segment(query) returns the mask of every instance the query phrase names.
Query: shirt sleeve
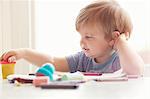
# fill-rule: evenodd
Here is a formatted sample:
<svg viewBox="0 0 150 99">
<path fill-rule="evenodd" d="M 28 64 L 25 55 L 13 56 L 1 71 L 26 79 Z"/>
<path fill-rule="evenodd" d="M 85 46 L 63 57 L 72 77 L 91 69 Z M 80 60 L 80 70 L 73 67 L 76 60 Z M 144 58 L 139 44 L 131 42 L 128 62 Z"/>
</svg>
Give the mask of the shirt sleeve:
<svg viewBox="0 0 150 99">
<path fill-rule="evenodd" d="M 120 69 L 121 69 L 120 63 L 119 56 L 116 56 L 114 59 L 112 66 L 114 72 Z"/>
<path fill-rule="evenodd" d="M 79 59 L 81 55 L 81 52 L 78 52 L 78 53 L 68 56 L 66 56 L 67 61 L 69 66 L 70 72 L 76 72 L 79 64 Z"/>
</svg>

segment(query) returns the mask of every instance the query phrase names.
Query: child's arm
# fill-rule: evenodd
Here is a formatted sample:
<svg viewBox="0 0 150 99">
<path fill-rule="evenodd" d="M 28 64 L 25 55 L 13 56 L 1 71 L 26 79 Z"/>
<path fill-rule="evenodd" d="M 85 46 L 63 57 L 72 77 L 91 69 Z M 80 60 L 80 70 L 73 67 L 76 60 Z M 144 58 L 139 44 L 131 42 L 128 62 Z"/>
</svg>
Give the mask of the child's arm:
<svg viewBox="0 0 150 99">
<path fill-rule="evenodd" d="M 65 71 L 65 72 L 69 71 L 69 67 L 67 61 L 65 57 L 60 58 L 49 56 L 45 54 L 41 53 L 31 49 L 23 48 L 21 49 L 11 50 L 3 54 L 2 57 L 3 60 L 14 61 L 14 57 L 16 60 L 23 59 L 24 59 L 33 64 L 38 65 L 36 66 L 41 66 L 45 63 L 52 63 L 55 67 L 57 71 Z"/>
<path fill-rule="evenodd" d="M 116 43 L 115 41 L 115 47 L 118 52 L 121 65 L 122 68 L 124 72 L 125 72 L 130 75 L 142 75 L 143 73 L 144 67 L 144 63 L 140 56 L 136 53 L 136 51 L 132 49 L 132 48 L 128 43 L 126 39 L 126 37 L 124 33 L 120 35 L 119 34 L 119 38 L 118 36 Z"/>
</svg>

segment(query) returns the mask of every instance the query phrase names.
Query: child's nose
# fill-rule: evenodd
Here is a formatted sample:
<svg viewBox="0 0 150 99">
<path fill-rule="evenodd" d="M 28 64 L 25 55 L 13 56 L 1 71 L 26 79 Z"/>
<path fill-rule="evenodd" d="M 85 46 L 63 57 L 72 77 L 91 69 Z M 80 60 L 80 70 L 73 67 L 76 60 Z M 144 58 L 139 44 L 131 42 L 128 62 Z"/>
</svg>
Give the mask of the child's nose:
<svg viewBox="0 0 150 99">
<path fill-rule="evenodd" d="M 85 42 L 82 38 L 80 41 L 80 46 L 83 47 L 84 47 L 85 43 Z"/>
<path fill-rule="evenodd" d="M 85 43 L 83 39 L 80 39 L 80 45 L 83 45 Z"/>
</svg>

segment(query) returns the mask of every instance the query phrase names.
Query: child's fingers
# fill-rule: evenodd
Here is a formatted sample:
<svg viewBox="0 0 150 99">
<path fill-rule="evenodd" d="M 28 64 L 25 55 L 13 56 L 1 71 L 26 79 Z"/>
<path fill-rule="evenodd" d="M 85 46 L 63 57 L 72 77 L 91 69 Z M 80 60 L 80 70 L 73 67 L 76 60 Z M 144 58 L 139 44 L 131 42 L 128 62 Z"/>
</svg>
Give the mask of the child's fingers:
<svg viewBox="0 0 150 99">
<path fill-rule="evenodd" d="M 1 62 L 3 59 L 1 55 L 0 60 Z"/>
<path fill-rule="evenodd" d="M 4 56 L 6 53 L 7 52 L 3 53 L 1 57 L 0 56 L 0 61 L 3 61 L 4 60 Z"/>
<path fill-rule="evenodd" d="M 16 62 L 16 58 L 17 57 L 13 56 L 8 58 L 8 62 Z"/>
<path fill-rule="evenodd" d="M 112 36 L 114 40 L 118 38 L 120 36 L 127 38 L 125 39 L 128 40 L 129 38 L 130 37 L 129 32 L 123 33 L 117 32 L 119 31 L 114 31 Z"/>
<path fill-rule="evenodd" d="M 12 50 L 11 52 L 6 52 L 4 53 L 2 58 L 4 59 L 2 60 L 8 61 L 9 58 L 16 55 L 15 54 Z"/>
<path fill-rule="evenodd" d="M 125 34 L 126 38 L 126 40 L 128 40 L 130 36 L 129 33 L 130 32 L 126 32 Z"/>
<path fill-rule="evenodd" d="M 112 49 L 116 49 L 117 44 L 119 39 L 128 40 L 129 36 L 129 32 L 123 33 L 117 32 L 119 31 L 114 31 L 112 35 L 112 39 L 109 43 L 109 45 L 110 45 L 114 48 Z"/>
<path fill-rule="evenodd" d="M 112 35 L 112 37 L 114 40 L 118 38 L 120 35 L 121 34 L 117 31 L 114 31 Z"/>
<path fill-rule="evenodd" d="M 1 55 L 0 60 L 1 62 L 3 59 Z"/>
<path fill-rule="evenodd" d="M 125 40 L 128 40 L 129 38 L 129 33 L 124 33 L 120 35 L 120 39 L 121 38 Z"/>
</svg>

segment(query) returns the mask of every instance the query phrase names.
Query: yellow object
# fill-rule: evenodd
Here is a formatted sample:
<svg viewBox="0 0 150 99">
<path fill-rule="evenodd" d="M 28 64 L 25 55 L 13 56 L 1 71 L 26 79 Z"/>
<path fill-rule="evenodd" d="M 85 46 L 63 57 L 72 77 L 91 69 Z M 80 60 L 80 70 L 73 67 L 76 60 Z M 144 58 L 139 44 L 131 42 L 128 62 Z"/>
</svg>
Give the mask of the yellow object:
<svg viewBox="0 0 150 99">
<path fill-rule="evenodd" d="M 8 75 L 13 74 L 14 74 L 14 71 L 15 63 L 3 63 L 5 64 L 1 63 L 2 69 L 2 75 L 3 79 L 6 79 Z"/>
</svg>

